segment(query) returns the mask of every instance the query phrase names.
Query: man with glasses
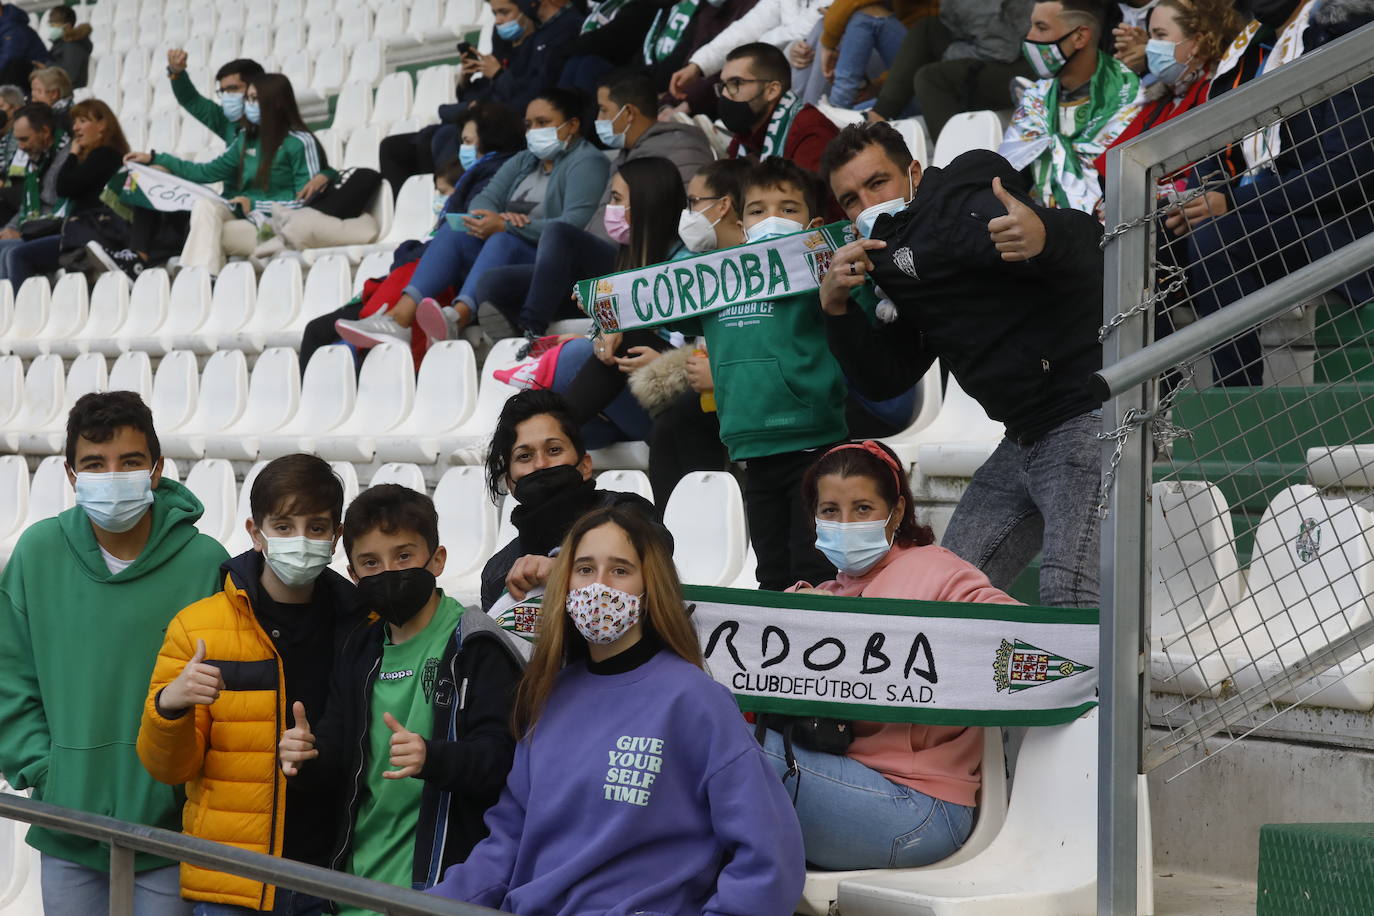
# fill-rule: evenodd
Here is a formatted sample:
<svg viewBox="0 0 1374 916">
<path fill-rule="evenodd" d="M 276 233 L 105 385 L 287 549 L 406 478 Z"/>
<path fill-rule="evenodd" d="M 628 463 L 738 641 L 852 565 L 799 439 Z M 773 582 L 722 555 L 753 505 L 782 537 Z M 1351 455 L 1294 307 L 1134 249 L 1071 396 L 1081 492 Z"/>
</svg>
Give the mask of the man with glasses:
<svg viewBox="0 0 1374 916">
<path fill-rule="evenodd" d="M 756 42 L 740 46 L 729 53 L 716 88 L 718 94 L 717 115 L 734 136 L 728 152 L 733 157 L 758 157 L 780 156 L 816 175 L 825 146 L 838 134 L 838 128 L 815 107 L 804 103 L 791 90 L 791 69 L 783 52 L 769 43 Z"/>
<path fill-rule="evenodd" d="M 190 114 L 223 140 L 228 146 L 247 123 L 244 117 L 244 103 L 248 82 L 264 72 L 264 67 L 250 59 L 237 59 L 223 65 L 216 74 L 217 102 L 206 99 L 195 89 L 186 73 L 188 56 L 184 49 L 169 50 L 167 71 L 178 103 Z"/>
</svg>

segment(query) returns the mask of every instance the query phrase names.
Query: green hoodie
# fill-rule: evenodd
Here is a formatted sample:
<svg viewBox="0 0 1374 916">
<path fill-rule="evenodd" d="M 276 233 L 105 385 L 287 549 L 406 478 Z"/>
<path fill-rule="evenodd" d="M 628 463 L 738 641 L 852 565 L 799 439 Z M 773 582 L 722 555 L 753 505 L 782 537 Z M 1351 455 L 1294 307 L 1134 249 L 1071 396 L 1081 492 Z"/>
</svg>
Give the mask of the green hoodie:
<svg viewBox="0 0 1374 916">
<path fill-rule="evenodd" d="M 324 169 L 318 142 L 309 131 L 290 131 L 283 139 L 275 153 L 268 174 L 268 187 L 264 188 L 255 180 L 259 164 L 260 146 L 258 137 L 239 132 L 222 155 L 207 163 L 196 163 L 159 152 L 154 153 L 152 165 L 161 166 L 179 177 L 203 184 L 222 182 L 222 197 L 228 199 L 237 196 L 247 197 L 257 209 L 268 207 L 273 201 L 296 205 L 295 197 L 308 181 Z"/>
<path fill-rule="evenodd" d="M 0 579 L 0 739 L 0 769 L 16 788 L 32 787 L 40 800 L 132 822 L 180 830 L 181 790 L 156 782 L 143 768 L 134 750 L 152 669 L 169 622 L 183 607 L 217 592 L 221 584 L 220 564 L 228 557 L 222 546 L 194 527 L 204 508 L 192 493 L 179 484 L 163 478 L 155 492 L 149 541 L 134 563 L 116 575 L 110 574 L 84 509 L 75 507 L 26 529 Z M 97 870 L 108 870 L 108 848 L 88 839 L 33 827 L 27 841 L 42 852 Z M 141 870 L 173 864 L 139 852 L 135 867 Z"/>
</svg>

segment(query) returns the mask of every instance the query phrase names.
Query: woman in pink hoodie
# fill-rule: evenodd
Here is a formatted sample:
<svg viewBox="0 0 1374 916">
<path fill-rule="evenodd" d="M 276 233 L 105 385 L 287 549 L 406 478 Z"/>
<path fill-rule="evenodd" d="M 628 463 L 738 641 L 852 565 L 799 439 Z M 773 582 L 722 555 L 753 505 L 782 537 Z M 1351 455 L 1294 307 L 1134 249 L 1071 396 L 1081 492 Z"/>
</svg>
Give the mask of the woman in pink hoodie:
<svg viewBox="0 0 1374 916">
<path fill-rule="evenodd" d="M 971 831 L 979 785 L 983 740 L 980 728 L 865 722 L 854 722 L 854 740 L 843 756 L 792 747 L 797 769 L 790 773 L 781 735 L 768 730 L 764 749 L 794 798 L 809 862 L 824 869 L 847 869 L 923 866 L 944 859 L 962 846 Z M 1018 603 L 991 583 L 977 568 L 935 543 L 932 530 L 917 522 L 908 477 L 891 451 L 874 441 L 836 446 L 819 459 L 803 480 L 803 495 L 816 519 L 817 547 L 839 570 L 836 580 L 813 586 L 802 582 L 790 589 L 839 595 L 957 602 Z"/>
</svg>

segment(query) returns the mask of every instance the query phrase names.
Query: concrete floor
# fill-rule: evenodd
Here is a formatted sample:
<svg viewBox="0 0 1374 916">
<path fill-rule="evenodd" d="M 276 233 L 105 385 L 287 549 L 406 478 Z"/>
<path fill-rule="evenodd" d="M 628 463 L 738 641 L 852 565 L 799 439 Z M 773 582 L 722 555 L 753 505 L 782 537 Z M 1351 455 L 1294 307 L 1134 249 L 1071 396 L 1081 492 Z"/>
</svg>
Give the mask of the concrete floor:
<svg viewBox="0 0 1374 916">
<path fill-rule="evenodd" d="M 1157 869 L 1155 876 L 1155 916 L 1254 916 L 1256 903 L 1256 886 L 1252 883 L 1243 883 L 1232 879 L 1183 873 L 1167 869 Z"/>
</svg>

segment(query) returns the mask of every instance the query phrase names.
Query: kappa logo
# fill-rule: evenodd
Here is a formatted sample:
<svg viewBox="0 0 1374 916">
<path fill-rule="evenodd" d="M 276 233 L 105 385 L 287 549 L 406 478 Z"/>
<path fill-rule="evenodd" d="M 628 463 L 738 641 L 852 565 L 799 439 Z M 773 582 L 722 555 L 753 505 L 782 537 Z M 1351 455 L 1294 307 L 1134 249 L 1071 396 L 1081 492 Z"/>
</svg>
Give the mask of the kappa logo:
<svg viewBox="0 0 1374 916">
<path fill-rule="evenodd" d="M 1315 519 L 1308 518 L 1301 522 L 1294 544 L 1295 554 L 1304 565 L 1316 558 L 1320 552 L 1321 526 Z"/>
<path fill-rule="evenodd" d="M 914 256 L 910 248 L 905 246 L 896 250 L 893 255 L 893 260 L 897 267 L 906 275 L 915 280 L 921 280 L 914 265 Z"/>
<path fill-rule="evenodd" d="M 993 679 L 997 691 L 1016 692 L 1073 676 L 1093 669 L 1085 665 L 1024 642 L 1018 639 L 1012 642 L 1003 639 L 997 651 L 993 666 Z"/>
</svg>

